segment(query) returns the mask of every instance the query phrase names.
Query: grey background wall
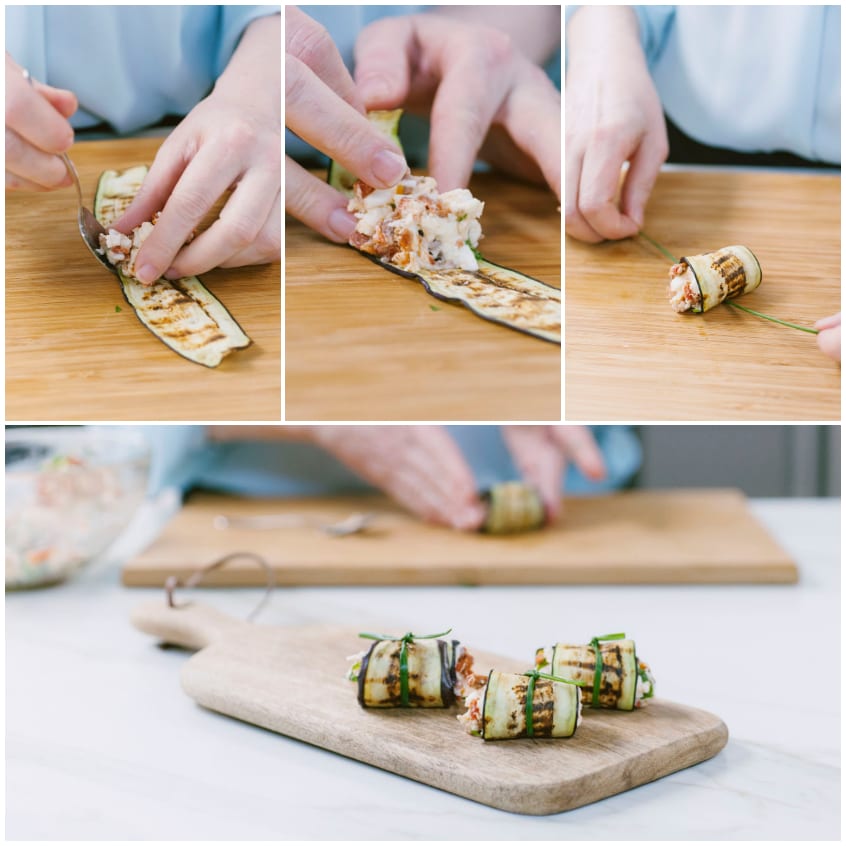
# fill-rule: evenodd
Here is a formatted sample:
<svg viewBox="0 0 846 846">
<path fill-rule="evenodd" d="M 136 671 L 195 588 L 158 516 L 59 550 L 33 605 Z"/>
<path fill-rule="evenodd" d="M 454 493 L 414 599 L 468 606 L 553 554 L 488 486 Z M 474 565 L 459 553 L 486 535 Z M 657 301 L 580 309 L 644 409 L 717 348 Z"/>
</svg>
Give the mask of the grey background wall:
<svg viewBox="0 0 846 846">
<path fill-rule="evenodd" d="M 635 481 L 637 487 L 659 488 L 676 486 L 739 487 L 748 495 L 762 497 L 806 496 L 840 496 L 840 426 L 755 425 L 751 426 L 716 425 L 702 426 L 657 425 L 637 427 L 644 449 L 643 466 Z"/>
</svg>

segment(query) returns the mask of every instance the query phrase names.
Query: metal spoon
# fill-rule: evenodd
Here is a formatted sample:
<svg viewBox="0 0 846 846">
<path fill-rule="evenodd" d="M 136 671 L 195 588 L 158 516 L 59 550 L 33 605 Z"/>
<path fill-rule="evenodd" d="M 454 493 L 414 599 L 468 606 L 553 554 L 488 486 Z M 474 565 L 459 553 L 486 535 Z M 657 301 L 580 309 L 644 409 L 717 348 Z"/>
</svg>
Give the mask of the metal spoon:
<svg viewBox="0 0 846 846">
<path fill-rule="evenodd" d="M 96 259 L 113 274 L 117 275 L 116 268 L 107 260 L 104 249 L 101 253 L 99 236 L 106 233 L 104 227 L 98 222 L 93 214 L 83 203 L 81 187 L 76 169 L 68 155 L 64 152 L 61 156 L 74 181 L 78 196 L 78 224 L 80 233 L 84 242 Z"/>
<path fill-rule="evenodd" d="M 99 253 L 100 247 L 99 236 L 107 232 L 89 209 L 84 206 L 80 182 L 75 167 L 67 154 L 63 152 L 60 156 L 74 182 L 78 197 L 78 224 L 81 237 L 95 258 L 111 272 L 117 275 L 117 271 L 108 261 L 104 253 Z M 34 81 L 28 70 L 23 69 L 22 74 L 31 87 Z"/>
<path fill-rule="evenodd" d="M 214 528 L 221 530 L 232 528 L 273 529 L 312 526 L 333 537 L 341 537 L 362 532 L 368 528 L 376 517 L 375 513 L 365 513 L 355 512 L 338 521 L 325 523 L 316 518 L 298 514 L 275 514 L 244 516 L 229 516 L 221 514 L 215 517 L 213 521 Z"/>
</svg>

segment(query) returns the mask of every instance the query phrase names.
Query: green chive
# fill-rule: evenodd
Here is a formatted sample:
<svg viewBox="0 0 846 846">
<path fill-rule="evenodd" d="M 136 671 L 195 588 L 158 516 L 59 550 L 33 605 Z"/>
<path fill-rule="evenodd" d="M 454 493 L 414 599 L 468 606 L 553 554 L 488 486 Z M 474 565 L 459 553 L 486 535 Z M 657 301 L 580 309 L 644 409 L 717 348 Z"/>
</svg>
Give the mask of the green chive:
<svg viewBox="0 0 846 846">
<path fill-rule="evenodd" d="M 819 334 L 819 330 L 785 321 L 756 311 L 732 301 L 733 300 L 725 300 L 724 304 L 749 313 L 753 315 L 761 318 L 784 326 L 815 335 Z"/>
<path fill-rule="evenodd" d="M 118 305 L 116 305 L 115 308 L 115 312 L 118 313 L 122 312 L 122 308 Z"/>
</svg>

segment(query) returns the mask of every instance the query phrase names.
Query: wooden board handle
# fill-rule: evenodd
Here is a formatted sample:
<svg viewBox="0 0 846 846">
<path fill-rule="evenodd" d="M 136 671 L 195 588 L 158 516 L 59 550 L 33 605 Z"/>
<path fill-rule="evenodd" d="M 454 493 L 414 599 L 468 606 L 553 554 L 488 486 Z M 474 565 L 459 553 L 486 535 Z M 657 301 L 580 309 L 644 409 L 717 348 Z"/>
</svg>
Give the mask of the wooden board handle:
<svg viewBox="0 0 846 846">
<path fill-rule="evenodd" d="M 226 634 L 246 627 L 250 624 L 226 614 L 212 607 L 194 603 L 171 607 L 163 598 L 144 603 L 133 610 L 130 618 L 133 625 L 140 630 L 157 638 L 162 642 L 192 650 L 199 650 Z"/>
</svg>

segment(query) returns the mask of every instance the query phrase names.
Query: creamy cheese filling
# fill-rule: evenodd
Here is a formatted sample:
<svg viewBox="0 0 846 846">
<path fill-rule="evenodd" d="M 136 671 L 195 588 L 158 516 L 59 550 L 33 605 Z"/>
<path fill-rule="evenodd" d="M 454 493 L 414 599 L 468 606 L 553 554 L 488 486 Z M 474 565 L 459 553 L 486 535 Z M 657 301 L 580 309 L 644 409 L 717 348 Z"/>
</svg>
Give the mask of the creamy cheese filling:
<svg viewBox="0 0 846 846">
<path fill-rule="evenodd" d="M 436 181 L 430 177 L 409 175 L 393 188 L 375 190 L 359 181 L 354 185 L 354 196 L 349 200 L 348 209 L 359 220 L 350 242 L 359 249 L 379 256 L 407 271 L 460 269 L 472 271 L 479 270 L 474 251 L 482 235 L 479 219 L 484 209 L 484 203 L 475 198 L 468 189 L 457 189 L 439 194 Z"/>
<path fill-rule="evenodd" d="M 678 312 L 690 311 L 701 307 L 701 294 L 692 269 L 684 262 L 671 266 L 669 273 L 669 289 L 670 305 Z"/>
</svg>

